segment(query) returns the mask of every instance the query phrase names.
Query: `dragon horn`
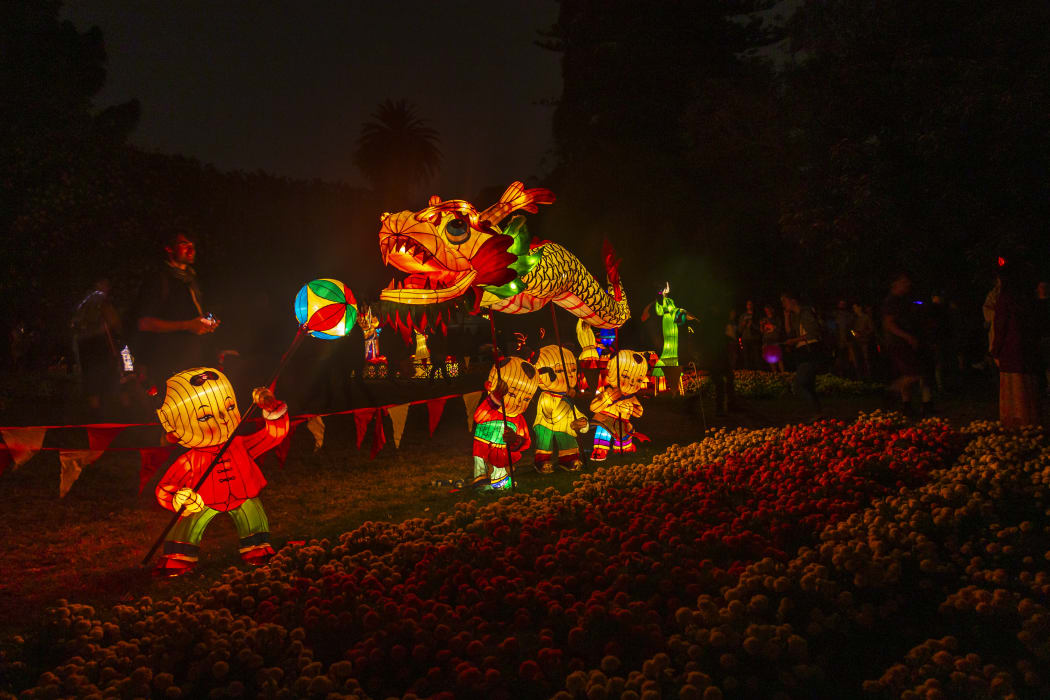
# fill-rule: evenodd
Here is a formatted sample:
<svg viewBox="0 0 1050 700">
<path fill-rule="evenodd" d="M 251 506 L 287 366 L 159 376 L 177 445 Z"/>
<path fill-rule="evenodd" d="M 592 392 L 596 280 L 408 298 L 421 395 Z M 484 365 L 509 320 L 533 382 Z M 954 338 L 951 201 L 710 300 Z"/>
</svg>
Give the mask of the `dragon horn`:
<svg viewBox="0 0 1050 700">
<path fill-rule="evenodd" d="M 515 210 L 521 210 L 535 214 L 538 210 L 537 204 L 552 204 L 555 200 L 555 196 L 551 190 L 544 188 L 525 189 L 524 184 L 517 180 L 509 186 L 500 198 L 498 202 L 485 210 L 479 215 L 479 219 L 488 221 L 493 224 L 497 224 Z"/>
</svg>

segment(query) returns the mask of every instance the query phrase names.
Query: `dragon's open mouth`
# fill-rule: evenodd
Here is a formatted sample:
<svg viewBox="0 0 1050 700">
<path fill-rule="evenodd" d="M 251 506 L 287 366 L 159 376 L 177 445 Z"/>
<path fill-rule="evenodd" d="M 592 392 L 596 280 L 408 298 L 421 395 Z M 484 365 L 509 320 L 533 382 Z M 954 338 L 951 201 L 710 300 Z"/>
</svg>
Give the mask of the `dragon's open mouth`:
<svg viewBox="0 0 1050 700">
<path fill-rule="evenodd" d="M 407 304 L 432 304 L 447 301 L 463 295 L 477 276 L 475 271 L 467 270 L 460 273 L 450 270 L 438 260 L 426 246 L 409 236 L 399 235 L 390 235 L 381 242 L 380 247 L 383 261 L 394 269 L 396 275 L 380 294 L 381 300 Z M 409 274 L 406 269 L 414 270 Z"/>
</svg>

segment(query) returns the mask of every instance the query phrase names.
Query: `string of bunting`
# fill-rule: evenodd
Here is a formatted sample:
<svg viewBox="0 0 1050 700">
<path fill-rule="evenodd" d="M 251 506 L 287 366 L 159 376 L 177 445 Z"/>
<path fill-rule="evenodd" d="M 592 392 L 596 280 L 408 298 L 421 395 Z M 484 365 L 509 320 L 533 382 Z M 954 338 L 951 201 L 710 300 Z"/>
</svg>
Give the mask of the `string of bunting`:
<svg viewBox="0 0 1050 700">
<path fill-rule="evenodd" d="M 13 471 L 24 465 L 38 452 L 58 452 L 61 469 L 59 491 L 60 498 L 65 496 L 84 469 L 107 452 L 138 452 L 140 456 L 139 489 L 140 494 L 156 472 L 171 456 L 174 446 L 145 447 L 111 447 L 112 442 L 123 430 L 130 427 L 159 427 L 160 423 L 99 423 L 95 424 L 0 427 L 0 476 L 9 468 Z M 469 430 L 473 430 L 472 419 L 474 410 L 481 398 L 481 390 L 459 395 L 455 394 L 397 404 L 350 409 L 336 412 L 303 414 L 291 417 L 289 433 L 275 451 L 279 464 L 283 468 L 289 451 L 291 438 L 298 426 L 305 424 L 314 439 L 315 452 L 323 447 L 325 431 L 324 417 L 353 415 L 357 445 L 359 449 L 370 426 L 374 426 L 369 455 L 373 459 L 387 443 L 383 417 L 390 416 L 395 449 L 400 447 L 409 407 L 415 405 L 426 405 L 428 413 L 428 431 L 433 435 L 449 399 L 459 398 L 463 401 Z M 43 443 L 48 432 L 60 429 L 86 429 L 88 448 L 44 447 Z"/>
</svg>

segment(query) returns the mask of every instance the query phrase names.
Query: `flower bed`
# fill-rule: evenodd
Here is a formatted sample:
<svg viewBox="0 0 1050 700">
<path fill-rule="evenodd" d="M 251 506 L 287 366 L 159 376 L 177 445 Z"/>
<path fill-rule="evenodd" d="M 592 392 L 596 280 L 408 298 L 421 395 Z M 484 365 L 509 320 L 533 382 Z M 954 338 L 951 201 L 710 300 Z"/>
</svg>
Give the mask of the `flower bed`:
<svg viewBox="0 0 1050 700">
<path fill-rule="evenodd" d="M 810 629 L 778 620 L 789 591 L 824 592 L 820 571 L 801 575 L 798 562 L 829 545 L 806 549 L 829 524 L 856 522 L 855 513 L 872 500 L 919 486 L 956 453 L 961 436 L 938 422 L 909 426 L 876 414 L 849 425 L 832 421 L 780 429 L 722 432 L 690 446 L 673 446 L 649 464 L 615 466 L 584 476 L 573 491 L 513 495 L 482 507 L 472 500 L 433 520 L 412 520 L 401 524 L 367 523 L 336 541 L 284 548 L 268 567 L 254 571 L 229 570 L 220 584 L 185 600 L 143 601 L 102 615 L 82 606 L 64 605 L 52 611 L 44 636 L 28 642 L 26 657 L 48 651 L 61 657 L 27 695 L 42 697 L 100 692 L 163 697 L 251 696 L 268 697 L 548 697 L 557 692 L 582 697 L 696 697 L 740 689 L 750 694 L 772 688 L 765 672 L 752 682 L 750 651 L 767 649 L 804 683 L 821 677 L 821 664 L 806 650 L 819 642 Z M 764 659 L 755 673 L 778 665 Z"/>
<path fill-rule="evenodd" d="M 953 468 L 935 471 L 933 481 L 916 488 L 904 488 L 823 531 L 818 546 L 804 547 L 788 562 L 765 558 L 747 567 L 736 582 L 677 611 L 666 650 L 653 655 L 635 672 L 611 679 L 599 665 L 568 678 L 558 700 L 588 696 L 709 698 L 732 697 L 787 697 L 954 698 L 1050 698 L 1050 612 L 1045 605 L 1050 593 L 1050 528 L 1045 526 L 1050 482 L 1050 450 L 1038 433 L 1004 434 L 990 424 L 975 424 L 969 432 L 977 434 Z"/>
</svg>

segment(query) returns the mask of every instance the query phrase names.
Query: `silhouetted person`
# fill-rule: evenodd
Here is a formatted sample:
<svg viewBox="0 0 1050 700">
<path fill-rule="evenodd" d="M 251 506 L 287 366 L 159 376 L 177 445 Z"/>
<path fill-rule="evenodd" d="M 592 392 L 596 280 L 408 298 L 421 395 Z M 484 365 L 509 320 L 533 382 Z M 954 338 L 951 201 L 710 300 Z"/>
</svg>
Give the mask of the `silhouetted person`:
<svg viewBox="0 0 1050 700">
<path fill-rule="evenodd" d="M 1041 369 L 1038 347 L 1039 332 L 1035 306 L 1020 271 L 1015 267 L 1002 266 L 999 271 L 1000 289 L 994 312 L 994 332 L 991 353 L 999 369 L 1000 385 L 999 405 L 1001 421 L 1004 427 L 1013 428 L 1028 425 L 1036 425 L 1040 422 L 1039 389 L 1038 373 Z"/>
<path fill-rule="evenodd" d="M 178 233 L 167 241 L 165 247 L 166 259 L 162 266 L 145 281 L 140 293 L 137 317 L 138 340 L 133 352 L 139 359 L 140 368 L 146 371 L 148 383 L 162 388 L 167 378 L 179 371 L 204 365 L 211 359 L 206 354 L 204 336 L 213 333 L 220 323 L 206 311 L 194 266 L 196 251 L 195 242 L 185 233 Z"/>
<path fill-rule="evenodd" d="M 786 318 L 790 318 L 794 325 L 786 329 L 787 339 L 784 343 L 792 348 L 795 365 L 794 390 L 796 395 L 806 400 L 815 411 L 819 411 L 821 407 L 816 388 L 816 374 L 822 358 L 821 328 L 812 307 L 801 305 L 797 295 L 786 292 L 781 294 L 781 302 L 784 308 Z"/>
<path fill-rule="evenodd" d="M 121 320 L 109 297 L 111 287 L 108 279 L 100 279 L 86 296 L 77 305 L 71 323 L 74 347 L 80 370 L 84 394 L 91 412 L 96 415 L 101 407 L 102 398 L 114 390 L 120 377 L 121 361 L 120 350 L 123 346 L 120 336 L 121 330 Z"/>
<path fill-rule="evenodd" d="M 894 378 L 890 388 L 899 393 L 903 411 L 910 414 L 913 392 L 916 386 L 920 389 L 924 415 L 931 412 L 932 393 L 923 376 L 923 371 L 922 320 L 916 307 L 909 296 L 912 284 L 911 277 L 901 272 L 891 282 L 890 293 L 883 302 L 882 317 L 886 350 L 894 369 Z"/>
<path fill-rule="evenodd" d="M 699 370 L 706 371 L 714 389 L 716 418 L 725 416 L 727 412 L 735 410 L 735 395 L 730 354 L 730 343 L 726 333 L 730 315 L 723 309 L 713 305 L 697 319 L 694 336 L 697 366 Z"/>
</svg>

